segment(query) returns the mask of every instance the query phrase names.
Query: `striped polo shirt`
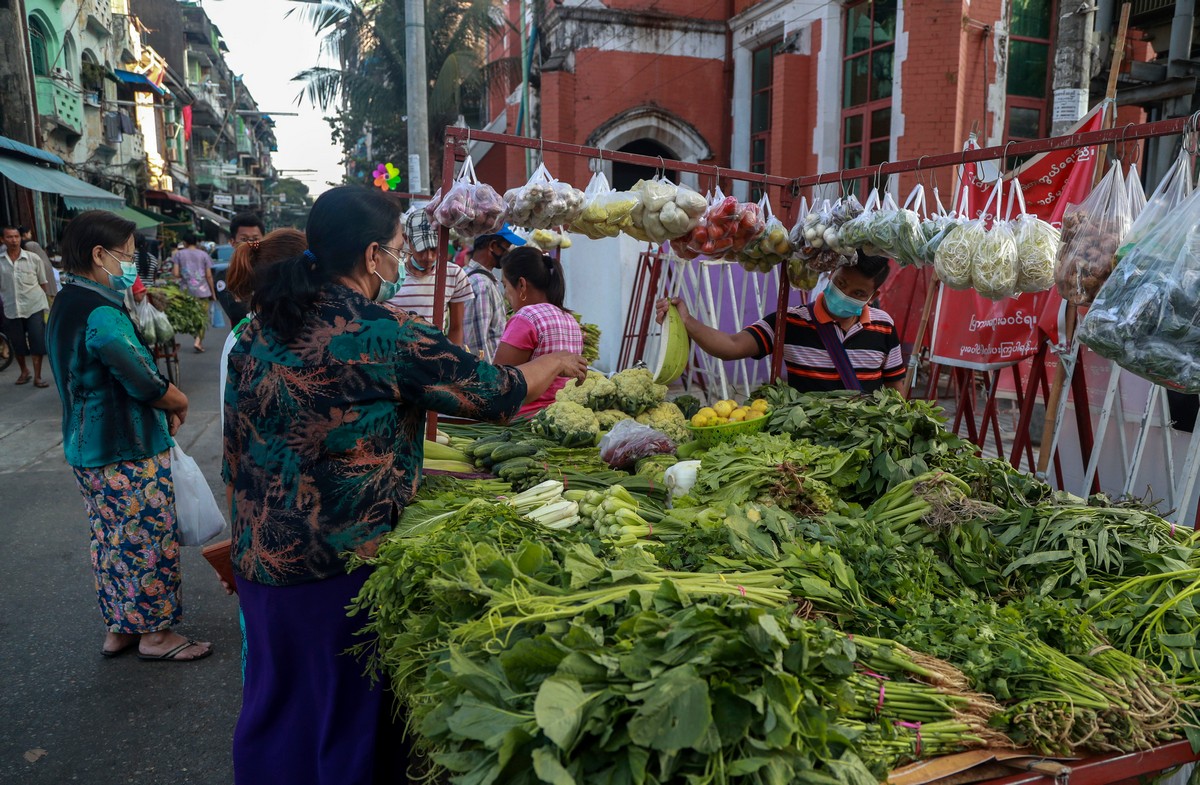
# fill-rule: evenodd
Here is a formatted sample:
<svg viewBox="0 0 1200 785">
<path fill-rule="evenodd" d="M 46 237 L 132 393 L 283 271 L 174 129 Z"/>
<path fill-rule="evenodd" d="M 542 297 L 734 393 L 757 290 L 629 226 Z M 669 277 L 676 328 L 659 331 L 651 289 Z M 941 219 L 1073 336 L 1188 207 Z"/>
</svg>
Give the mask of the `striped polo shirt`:
<svg viewBox="0 0 1200 785">
<path fill-rule="evenodd" d="M 804 392 L 822 392 L 846 389 L 817 329 L 817 323 L 833 323 L 864 391 L 874 391 L 886 383 L 904 379 L 905 371 L 900 342 L 892 317 L 882 309 L 866 307 L 859 319 L 848 331 L 844 331 L 826 308 L 822 294 L 813 306 L 803 305 L 791 308 L 787 311 L 784 356 L 790 386 Z M 776 313 L 772 313 L 746 328 L 756 341 L 758 348 L 757 359 L 772 354 L 775 334 Z"/>
</svg>

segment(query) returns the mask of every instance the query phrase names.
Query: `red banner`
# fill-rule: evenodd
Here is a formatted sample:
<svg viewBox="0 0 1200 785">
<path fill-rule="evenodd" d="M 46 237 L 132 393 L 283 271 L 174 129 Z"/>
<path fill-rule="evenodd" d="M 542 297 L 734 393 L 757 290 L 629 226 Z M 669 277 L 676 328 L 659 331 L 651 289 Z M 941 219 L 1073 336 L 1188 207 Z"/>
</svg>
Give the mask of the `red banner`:
<svg viewBox="0 0 1200 785">
<path fill-rule="evenodd" d="M 942 287 L 939 294 L 933 328 L 932 361 L 943 365 L 988 370 L 1009 366 L 1035 354 L 1041 339 L 1039 330 L 1057 341 L 1062 300 L 1054 290 L 995 301 L 982 297 L 971 290 L 957 291 Z M 1081 202 L 1091 189 L 1096 163 L 1096 148 L 1092 146 L 1043 153 L 1027 162 L 1013 175 L 1019 180 L 1028 212 L 1055 224 L 1059 224 L 1067 204 Z M 964 211 L 972 215 L 982 208 L 995 184 L 979 180 L 976 164 L 966 164 L 962 178 L 967 183 Z M 1104 115 L 1098 108 L 1080 122 L 1073 132 L 1100 130 Z"/>
</svg>

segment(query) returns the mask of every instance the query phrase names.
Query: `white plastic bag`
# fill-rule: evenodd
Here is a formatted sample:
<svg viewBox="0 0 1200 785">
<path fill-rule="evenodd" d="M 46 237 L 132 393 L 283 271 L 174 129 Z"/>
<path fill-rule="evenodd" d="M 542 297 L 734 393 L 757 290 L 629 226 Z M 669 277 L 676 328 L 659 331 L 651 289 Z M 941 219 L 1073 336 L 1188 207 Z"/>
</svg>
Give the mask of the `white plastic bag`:
<svg viewBox="0 0 1200 785">
<path fill-rule="evenodd" d="M 202 472 L 194 460 L 176 444 L 171 449 L 171 470 L 175 493 L 177 523 L 179 531 L 179 544 L 186 546 L 196 546 L 201 545 L 221 533 L 225 525 L 225 520 L 214 496 Z"/>
</svg>

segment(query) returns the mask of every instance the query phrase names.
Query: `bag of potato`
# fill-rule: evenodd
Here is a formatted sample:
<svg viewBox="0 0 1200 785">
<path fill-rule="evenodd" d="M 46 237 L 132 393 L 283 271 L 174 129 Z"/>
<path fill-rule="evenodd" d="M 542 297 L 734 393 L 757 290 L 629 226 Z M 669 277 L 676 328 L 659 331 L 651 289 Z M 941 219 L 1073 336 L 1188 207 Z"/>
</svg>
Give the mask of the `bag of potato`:
<svg viewBox="0 0 1200 785">
<path fill-rule="evenodd" d="M 1055 281 L 1058 292 L 1068 302 L 1078 306 L 1090 306 L 1113 270 L 1115 257 L 1131 224 L 1129 205 L 1124 174 L 1119 163 L 1115 163 L 1082 203 L 1069 205 L 1063 216 L 1060 247 L 1055 275 Z"/>
</svg>

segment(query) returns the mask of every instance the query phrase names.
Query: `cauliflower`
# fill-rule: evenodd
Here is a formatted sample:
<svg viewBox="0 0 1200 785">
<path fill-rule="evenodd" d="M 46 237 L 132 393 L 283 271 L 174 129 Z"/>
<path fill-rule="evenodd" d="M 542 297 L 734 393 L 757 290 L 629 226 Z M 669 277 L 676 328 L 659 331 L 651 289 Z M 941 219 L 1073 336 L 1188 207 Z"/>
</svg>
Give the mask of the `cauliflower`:
<svg viewBox="0 0 1200 785">
<path fill-rule="evenodd" d="M 663 433 L 678 444 L 691 440 L 691 432 L 687 426 L 687 420 L 682 412 L 676 404 L 668 402 L 663 402 L 635 418 L 637 422 L 647 425 Z"/>
<path fill-rule="evenodd" d="M 611 408 L 616 395 L 616 389 L 613 383 L 601 373 L 594 371 L 588 371 L 587 376 L 582 385 L 578 384 L 573 378 L 556 394 L 556 401 L 563 401 L 572 402 L 596 411 L 600 411 Z"/>
<path fill-rule="evenodd" d="M 631 419 L 629 415 L 617 409 L 606 409 L 596 413 L 601 430 L 606 431 L 611 429 L 614 425 L 622 420 Z"/>
<path fill-rule="evenodd" d="M 668 390 L 667 386 L 656 384 L 650 371 L 645 369 L 629 369 L 614 375 L 610 381 L 616 387 L 615 407 L 635 417 L 663 402 Z"/>
<path fill-rule="evenodd" d="M 535 416 L 531 422 L 531 429 L 535 435 L 551 440 L 565 447 L 593 446 L 599 434 L 599 424 L 595 413 L 580 404 L 569 401 L 558 401 L 544 409 Z"/>
</svg>

